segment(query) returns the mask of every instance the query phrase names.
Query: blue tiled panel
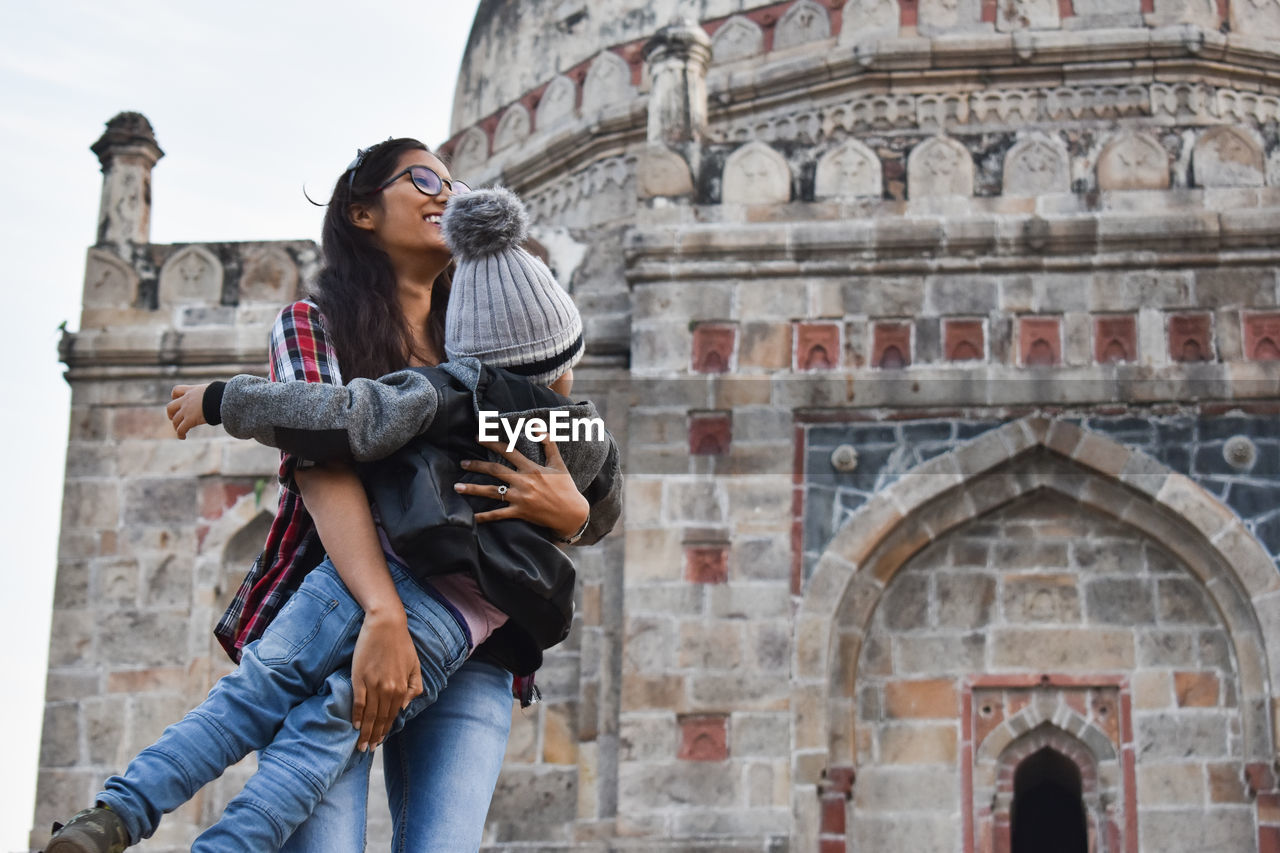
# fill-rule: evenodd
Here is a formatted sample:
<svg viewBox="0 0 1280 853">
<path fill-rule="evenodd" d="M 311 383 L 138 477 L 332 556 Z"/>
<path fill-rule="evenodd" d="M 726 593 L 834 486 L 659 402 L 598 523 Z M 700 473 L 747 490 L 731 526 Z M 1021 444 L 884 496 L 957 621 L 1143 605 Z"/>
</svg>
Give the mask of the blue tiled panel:
<svg viewBox="0 0 1280 853">
<path fill-rule="evenodd" d="M 1229 506 L 1275 557 L 1280 554 L 1280 419 L 1253 415 L 1206 417 L 1172 415 L 1149 418 L 1091 416 L 1062 418 L 1146 453 L 1173 470 L 1187 475 Z M 816 424 L 807 428 L 806 487 L 803 566 L 806 579 L 835 533 L 877 491 L 887 487 L 912 468 L 1004 423 L 999 420 L 965 421 L 930 419 L 890 423 Z M 1241 434 L 1252 439 L 1258 451 L 1253 469 L 1241 472 L 1227 463 L 1222 453 L 1227 439 Z M 829 461 L 833 448 L 850 443 L 859 453 L 857 469 L 849 473 L 836 472 Z"/>
</svg>

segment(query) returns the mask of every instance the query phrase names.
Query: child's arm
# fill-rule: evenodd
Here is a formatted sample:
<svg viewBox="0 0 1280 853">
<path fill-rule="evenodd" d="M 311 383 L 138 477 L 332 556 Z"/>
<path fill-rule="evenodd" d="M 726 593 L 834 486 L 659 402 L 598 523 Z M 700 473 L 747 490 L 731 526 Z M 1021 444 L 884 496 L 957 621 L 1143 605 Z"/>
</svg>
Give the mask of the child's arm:
<svg viewBox="0 0 1280 853">
<path fill-rule="evenodd" d="M 375 380 L 357 378 L 342 386 L 317 382 L 295 381 L 276 382 L 250 375 L 238 375 L 229 381 L 200 386 L 176 386 L 167 411 L 181 439 L 191 427 L 204 423 L 221 424 L 232 437 L 249 438 L 299 457 L 317 462 L 377 460 L 391 454 L 428 428 L 435 416 L 439 399 L 437 389 L 423 373 L 406 369 Z"/>
</svg>

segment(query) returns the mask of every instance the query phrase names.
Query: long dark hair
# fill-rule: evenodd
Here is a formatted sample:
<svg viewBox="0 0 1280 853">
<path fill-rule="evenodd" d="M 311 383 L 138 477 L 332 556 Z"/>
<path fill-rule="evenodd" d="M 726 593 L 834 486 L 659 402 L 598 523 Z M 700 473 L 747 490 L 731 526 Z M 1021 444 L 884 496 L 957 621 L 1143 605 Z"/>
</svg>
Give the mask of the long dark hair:
<svg viewBox="0 0 1280 853">
<path fill-rule="evenodd" d="M 403 367 L 412 360 L 429 360 L 429 355 L 417 346 L 396 296 L 396 278 L 388 255 L 376 246 L 370 233 L 353 225 L 348 211 L 352 203 L 381 205 L 381 197 L 374 192 L 390 175 L 405 151 L 430 149 L 415 138 L 398 138 L 379 143 L 367 150 L 354 171 L 345 171 L 337 180 L 323 221 L 322 238 L 323 265 L 311 294 L 325 318 L 326 330 L 339 357 L 339 366 L 344 380 L 358 377 L 375 378 Z M 444 353 L 445 316 L 451 282 L 452 263 L 433 283 L 426 338 L 435 353 Z"/>
</svg>

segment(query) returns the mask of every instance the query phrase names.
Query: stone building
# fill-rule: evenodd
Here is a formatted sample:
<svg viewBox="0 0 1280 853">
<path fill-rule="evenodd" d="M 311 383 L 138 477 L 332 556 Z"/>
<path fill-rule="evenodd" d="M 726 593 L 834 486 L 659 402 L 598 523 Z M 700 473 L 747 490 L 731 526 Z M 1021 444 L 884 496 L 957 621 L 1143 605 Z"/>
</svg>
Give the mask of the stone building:
<svg viewBox="0 0 1280 853">
<path fill-rule="evenodd" d="M 529 201 L 537 242 L 586 315 L 589 346 L 577 389 L 597 400 L 627 452 L 625 522 L 602 544 L 577 552 L 581 581 L 576 629 L 541 672 L 546 702 L 515 716 L 509 752 L 486 832 L 493 849 L 776 851 L 1280 851 L 1276 752 L 1280 682 L 1280 279 L 1280 3 L 1275 0 L 571 0 L 557 3 L 481 1 L 461 70 L 447 151 L 460 178 L 511 185 Z M 87 260 L 81 329 L 63 342 L 73 412 L 34 840 L 193 702 L 226 667 L 208 630 L 264 537 L 275 456 L 210 430 L 179 445 L 160 410 L 171 383 L 262 369 L 266 325 L 316 266 L 313 243 L 153 245 L 147 237 L 150 172 L 161 152 L 144 118 L 122 114 L 94 148 L 104 163 L 102 227 Z M 242 766 L 169 821 L 149 850 L 179 848 L 208 823 L 249 770 Z M 386 843 L 384 818 L 371 827 L 370 850 Z"/>
</svg>

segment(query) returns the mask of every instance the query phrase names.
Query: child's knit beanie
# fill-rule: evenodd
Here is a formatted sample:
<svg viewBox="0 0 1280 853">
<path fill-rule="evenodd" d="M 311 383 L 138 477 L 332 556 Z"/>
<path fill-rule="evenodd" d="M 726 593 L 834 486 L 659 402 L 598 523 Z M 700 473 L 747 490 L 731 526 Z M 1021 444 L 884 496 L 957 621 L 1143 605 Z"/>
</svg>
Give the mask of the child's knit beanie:
<svg viewBox="0 0 1280 853">
<path fill-rule="evenodd" d="M 470 356 L 490 365 L 505 368 L 538 384 L 549 384 L 578 362 L 584 351 L 581 317 L 573 301 L 555 279 L 545 264 L 520 246 L 527 234 L 527 215 L 522 203 L 509 189 L 497 187 L 450 197 L 440 226 L 456 263 L 446 317 L 445 351 L 449 360 Z"/>
</svg>

